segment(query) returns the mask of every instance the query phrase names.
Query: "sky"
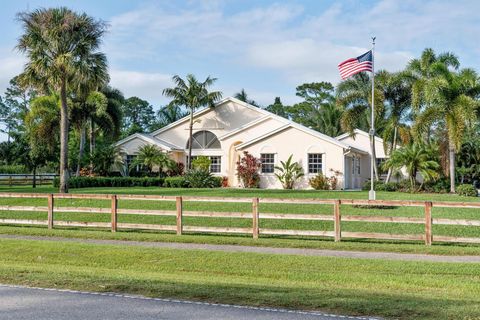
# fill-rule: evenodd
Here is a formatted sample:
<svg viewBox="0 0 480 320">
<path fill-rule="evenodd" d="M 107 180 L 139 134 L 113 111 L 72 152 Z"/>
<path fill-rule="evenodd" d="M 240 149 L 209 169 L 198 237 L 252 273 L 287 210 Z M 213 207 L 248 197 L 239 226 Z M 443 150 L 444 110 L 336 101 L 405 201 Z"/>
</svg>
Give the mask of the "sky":
<svg viewBox="0 0 480 320">
<path fill-rule="evenodd" d="M 157 109 L 169 100 L 162 96 L 162 89 L 172 86 L 171 77 L 177 74 L 181 76 L 191 73 L 201 80 L 210 75 L 218 79 L 213 89 L 222 91 L 225 96 L 231 96 L 244 88 L 251 99 L 263 105 L 271 104 L 278 95 L 286 105 L 297 102 L 295 87 L 306 82 L 327 81 L 337 84 L 340 80 L 336 66 L 343 60 L 360 55 L 371 48 L 371 37 L 376 35 L 375 68 L 396 71 L 402 69 L 410 59 L 419 56 L 423 49 L 429 47 L 438 52 L 452 51 L 459 57 L 463 67 L 470 67 L 480 71 L 480 44 L 478 35 L 480 26 L 480 1 L 472 0 L 443 1 L 393 0 L 332 1 L 328 0 L 282 1 L 256 0 L 198 0 L 180 1 L 86 0 L 78 1 L 2 0 L 0 15 L 0 96 L 4 92 L 10 79 L 21 72 L 25 61 L 23 56 L 14 49 L 22 30 L 15 17 L 18 12 L 39 8 L 65 6 L 103 20 L 110 25 L 100 50 L 107 54 L 112 85 L 122 91 L 126 97 L 137 96 L 148 101 Z"/>
</svg>

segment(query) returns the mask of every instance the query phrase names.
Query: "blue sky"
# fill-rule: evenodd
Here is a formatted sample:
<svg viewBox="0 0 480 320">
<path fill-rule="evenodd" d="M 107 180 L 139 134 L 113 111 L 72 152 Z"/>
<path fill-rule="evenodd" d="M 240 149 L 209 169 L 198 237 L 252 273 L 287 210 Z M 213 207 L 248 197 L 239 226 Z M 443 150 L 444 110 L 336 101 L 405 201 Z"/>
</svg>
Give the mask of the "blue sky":
<svg viewBox="0 0 480 320">
<path fill-rule="evenodd" d="M 458 55 L 464 67 L 472 67 L 480 71 L 480 45 L 478 39 L 480 20 L 480 1 L 413 1 L 408 0 L 358 1 L 251 1 L 247 0 L 177 1 L 110 1 L 100 0 L 66 1 L 3 0 L 0 15 L 0 92 L 4 91 L 9 79 L 22 70 L 23 57 L 13 49 L 22 29 L 15 20 L 16 12 L 41 7 L 66 6 L 107 21 L 110 26 L 102 48 L 109 60 L 112 85 L 122 90 L 126 96 L 136 95 L 147 100 L 157 108 L 167 102 L 161 95 L 162 89 L 170 85 L 171 75 L 193 73 L 201 79 L 209 75 L 219 78 L 215 89 L 223 90 L 225 96 L 231 95 L 243 88 L 259 103 L 267 105 L 278 95 L 287 103 L 296 102 L 295 87 L 303 82 L 328 81 L 337 83 L 340 79 L 335 66 L 344 59 L 361 54 L 369 48 L 372 34 L 377 37 L 376 67 L 393 71 L 401 69 L 412 58 L 418 56 L 425 47 L 433 47 L 437 52 L 452 51 Z"/>
</svg>

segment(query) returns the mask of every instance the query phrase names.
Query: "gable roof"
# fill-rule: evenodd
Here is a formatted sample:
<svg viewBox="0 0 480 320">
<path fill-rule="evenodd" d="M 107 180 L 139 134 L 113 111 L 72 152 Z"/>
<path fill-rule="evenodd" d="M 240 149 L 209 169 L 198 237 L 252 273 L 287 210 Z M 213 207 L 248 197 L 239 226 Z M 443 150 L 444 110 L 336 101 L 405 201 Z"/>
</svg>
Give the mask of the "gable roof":
<svg viewBox="0 0 480 320">
<path fill-rule="evenodd" d="M 263 109 L 248 104 L 235 98 L 231 97 L 227 97 L 219 101 L 215 104 L 214 108 L 207 107 L 194 112 L 193 116 L 194 118 L 209 112 L 221 105 L 228 102 L 233 102 L 241 105 L 255 111 L 262 113 Z M 191 115 L 188 115 L 170 124 L 155 131 L 150 134 L 151 136 L 155 136 L 172 128 L 182 123 L 189 121 Z"/>
<path fill-rule="evenodd" d="M 136 138 L 140 139 L 146 142 L 150 143 L 168 151 L 182 150 L 184 149 L 164 140 L 154 137 L 152 135 L 140 133 L 136 133 L 134 134 L 129 136 L 115 143 L 115 146 L 119 146 L 123 144 Z"/>
<path fill-rule="evenodd" d="M 239 144 L 236 149 L 240 150 L 245 148 L 260 141 L 268 138 L 276 134 L 286 130 L 290 128 L 294 128 L 303 132 L 311 135 L 317 138 L 331 142 L 344 149 L 349 150 L 354 150 L 360 153 L 366 153 L 365 151 L 348 145 L 328 136 L 320 133 L 314 130 L 300 125 L 294 122 L 291 122 L 284 125 L 265 134 L 243 143 Z M 325 137 L 331 138 L 326 140 Z"/>
<path fill-rule="evenodd" d="M 236 129 L 230 131 L 219 137 L 218 138 L 219 140 L 223 140 L 243 131 L 246 130 L 271 118 L 270 116 L 263 116 L 244 125 L 239 127 Z"/>
<path fill-rule="evenodd" d="M 365 136 L 369 138 L 370 136 L 370 134 L 369 133 L 359 129 L 354 129 L 354 134 L 352 135 L 349 133 L 348 132 L 343 134 L 336 137 L 336 139 L 341 140 L 345 139 L 346 138 L 355 136 L 357 134 Z M 377 136 L 375 136 L 375 140 L 382 143 L 383 145 L 383 139 Z"/>
</svg>

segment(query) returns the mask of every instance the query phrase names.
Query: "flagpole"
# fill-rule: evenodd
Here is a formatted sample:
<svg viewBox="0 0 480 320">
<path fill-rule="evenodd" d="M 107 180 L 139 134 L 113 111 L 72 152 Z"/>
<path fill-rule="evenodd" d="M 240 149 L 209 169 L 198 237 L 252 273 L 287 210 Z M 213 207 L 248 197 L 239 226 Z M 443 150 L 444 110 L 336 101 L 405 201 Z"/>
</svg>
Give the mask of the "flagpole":
<svg viewBox="0 0 480 320">
<path fill-rule="evenodd" d="M 370 130 L 371 148 L 371 184 L 369 194 L 369 200 L 376 200 L 376 193 L 374 189 L 374 168 L 376 159 L 374 158 L 375 152 L 374 148 L 375 128 L 375 123 L 374 100 L 374 90 L 375 70 L 374 65 L 375 67 L 374 59 L 375 41 L 376 37 L 372 37 L 372 83 L 371 114 L 371 126 Z"/>
</svg>

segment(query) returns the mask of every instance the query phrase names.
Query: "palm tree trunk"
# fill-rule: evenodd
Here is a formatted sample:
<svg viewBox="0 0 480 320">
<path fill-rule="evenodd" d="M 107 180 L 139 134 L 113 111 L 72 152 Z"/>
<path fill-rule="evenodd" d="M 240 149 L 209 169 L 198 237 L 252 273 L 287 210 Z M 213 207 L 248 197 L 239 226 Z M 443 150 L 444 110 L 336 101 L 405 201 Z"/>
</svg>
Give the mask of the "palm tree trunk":
<svg viewBox="0 0 480 320">
<path fill-rule="evenodd" d="M 95 150 L 96 145 L 95 128 L 95 123 L 93 119 L 94 118 L 90 118 L 90 135 L 89 139 L 90 147 L 90 167 L 93 168 L 93 157 Z"/>
<path fill-rule="evenodd" d="M 60 193 L 68 193 L 68 180 L 69 176 L 68 169 L 68 139 L 69 125 L 68 112 L 66 82 L 67 81 L 63 80 L 61 86 L 60 94 L 61 98 L 61 110 L 60 133 Z"/>
<path fill-rule="evenodd" d="M 193 108 L 191 108 L 190 113 L 189 133 L 189 144 L 187 168 L 191 170 L 191 166 L 192 160 L 191 161 L 192 156 L 193 130 Z"/>
<path fill-rule="evenodd" d="M 393 152 L 394 152 L 396 148 L 397 132 L 397 126 L 395 126 L 394 129 L 394 134 L 392 143 L 391 148 L 389 154 L 390 158 Z M 393 169 L 391 166 L 388 170 L 387 176 L 385 182 L 385 183 L 389 183 L 393 170 Z"/>
<path fill-rule="evenodd" d="M 85 123 L 82 123 L 80 130 L 80 138 L 79 149 L 77 166 L 76 173 L 77 178 L 80 174 L 81 165 L 82 159 L 84 155 L 85 146 L 86 142 L 86 128 Z"/>
<path fill-rule="evenodd" d="M 450 184 L 450 193 L 455 193 L 455 146 L 454 146 L 452 141 L 450 141 L 449 144 L 449 164 Z"/>
</svg>

